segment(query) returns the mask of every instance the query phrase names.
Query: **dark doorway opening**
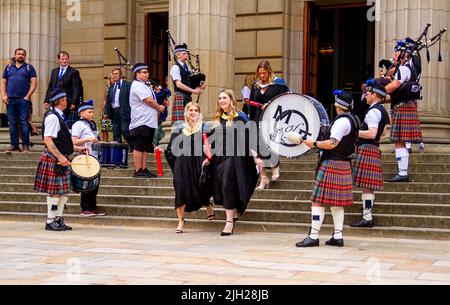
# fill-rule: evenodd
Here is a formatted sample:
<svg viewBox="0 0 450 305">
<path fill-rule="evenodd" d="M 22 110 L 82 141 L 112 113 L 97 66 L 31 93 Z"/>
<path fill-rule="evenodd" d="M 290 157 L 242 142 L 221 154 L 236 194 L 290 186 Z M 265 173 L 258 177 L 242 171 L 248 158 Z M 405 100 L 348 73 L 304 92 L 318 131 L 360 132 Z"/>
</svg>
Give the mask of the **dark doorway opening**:
<svg viewBox="0 0 450 305">
<path fill-rule="evenodd" d="M 169 27 L 169 19 L 168 12 L 164 12 L 160 13 L 150 13 L 147 15 L 146 30 L 146 56 L 145 60 L 150 66 L 150 77 L 161 85 L 165 83 L 165 79 L 168 74 L 168 64 L 169 60 L 168 47 L 168 38 L 167 31 Z"/>
<path fill-rule="evenodd" d="M 307 32 L 305 43 L 305 57 L 306 61 L 304 85 L 304 93 L 316 97 L 326 108 L 331 119 L 335 116 L 333 93 L 333 89 L 344 89 L 354 94 L 356 104 L 361 98 L 361 83 L 374 74 L 375 33 L 375 23 L 368 20 L 367 16 L 368 6 L 364 3 L 319 6 L 308 2 L 307 7 L 307 18 L 305 25 Z"/>
</svg>

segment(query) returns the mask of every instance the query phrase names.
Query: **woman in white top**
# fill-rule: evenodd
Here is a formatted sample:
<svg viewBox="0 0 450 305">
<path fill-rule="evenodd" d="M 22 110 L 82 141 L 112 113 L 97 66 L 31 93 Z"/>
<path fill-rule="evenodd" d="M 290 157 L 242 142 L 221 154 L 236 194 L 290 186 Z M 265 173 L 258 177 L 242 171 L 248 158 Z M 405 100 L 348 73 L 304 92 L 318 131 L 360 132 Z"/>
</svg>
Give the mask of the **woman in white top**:
<svg viewBox="0 0 450 305">
<path fill-rule="evenodd" d="M 249 107 L 250 101 L 251 89 L 256 79 L 256 77 L 253 73 L 253 75 L 247 75 L 244 81 L 244 85 L 241 89 L 242 98 L 243 102 L 243 106 L 242 110 L 245 114 L 249 115 Z"/>
</svg>

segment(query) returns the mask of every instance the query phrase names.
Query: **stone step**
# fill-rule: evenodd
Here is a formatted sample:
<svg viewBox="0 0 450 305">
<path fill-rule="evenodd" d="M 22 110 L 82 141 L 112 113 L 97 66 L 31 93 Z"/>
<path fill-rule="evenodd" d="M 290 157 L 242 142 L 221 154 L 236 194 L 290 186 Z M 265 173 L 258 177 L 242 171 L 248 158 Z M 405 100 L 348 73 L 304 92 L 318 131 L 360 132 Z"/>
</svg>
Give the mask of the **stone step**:
<svg viewBox="0 0 450 305">
<path fill-rule="evenodd" d="M 450 217 L 438 216 L 401 215 L 375 214 L 377 225 L 384 226 L 419 227 L 450 229 Z M 310 222 L 311 216 L 310 211 L 291 211 L 269 210 L 260 210 L 248 208 L 242 219 L 246 221 L 263 222 L 307 223 Z M 99 209 L 112 216 L 139 217 L 176 217 L 176 214 L 172 206 L 130 206 L 108 205 L 99 205 Z M 3 212 L 47 213 L 47 205 L 42 203 L 24 202 L 20 203 L 16 202 L 1 202 Z M 360 220 L 360 213 L 346 213 L 345 222 L 347 225 Z M 71 214 L 75 214 L 80 213 L 80 209 L 79 204 L 68 204 L 66 213 Z M 223 208 L 216 208 L 216 217 L 221 220 L 226 218 L 225 212 Z M 200 213 L 190 213 L 190 218 L 201 219 L 205 218 L 204 212 Z M 331 214 L 327 214 L 324 222 L 327 224 L 333 224 Z"/>
<path fill-rule="evenodd" d="M 409 175 L 412 182 L 427 182 L 431 183 L 450 182 L 450 173 L 421 173 L 413 174 L 413 173 Z M 0 166 L 0 175 L 10 175 L 14 174 L 19 175 L 35 175 L 37 167 L 37 165 L 32 167 L 18 167 Z M 309 171 L 283 171 L 281 177 L 285 180 L 313 180 L 315 177 L 315 172 L 311 170 Z M 132 177 L 134 170 L 130 169 L 108 169 L 104 168 L 102 171 L 102 177 L 124 177 L 128 178 Z M 164 178 L 172 178 L 173 176 L 171 170 L 164 170 Z M 397 173 L 393 171 L 391 172 L 385 172 L 383 177 L 387 178 L 391 177 Z M 152 171 L 156 173 L 156 168 L 151 168 Z M 270 177 L 270 170 L 269 175 Z"/>
<path fill-rule="evenodd" d="M 177 219 L 173 217 L 138 217 L 108 216 L 89 219 L 79 216 L 79 214 L 65 214 L 66 223 L 73 225 L 76 231 L 78 225 L 95 225 L 153 227 L 164 228 L 173 231 L 177 223 Z M 385 227 L 378 226 L 370 229 L 360 229 L 344 226 L 344 232 L 345 236 L 365 236 L 374 237 L 397 238 L 450 240 L 450 229 L 416 228 L 397 227 L 393 226 Z M 236 226 L 235 234 L 245 234 L 248 232 L 271 233 L 290 233 L 299 234 L 299 240 L 303 238 L 308 232 L 310 224 L 298 223 L 257 222 L 240 220 Z M 185 228 L 185 232 L 198 229 L 208 231 L 220 233 L 224 225 L 224 221 L 215 221 L 209 222 L 203 219 L 195 219 L 187 218 L 187 222 Z M 0 219 L 8 221 L 31 221 L 45 223 L 46 213 L 20 213 L 0 212 Z M 333 226 L 325 224 L 321 232 L 322 239 L 327 238 L 333 232 Z"/>
<path fill-rule="evenodd" d="M 450 154 L 412 154 L 410 157 L 410 162 L 413 163 L 419 162 L 450 163 Z M 35 149 L 31 152 L 27 153 L 20 153 L 6 154 L 0 147 L 0 162 L 3 160 L 33 160 L 38 161 L 42 153 L 42 150 Z M 291 159 L 281 158 L 281 163 L 312 162 L 317 162 L 317 155 L 313 155 L 309 156 L 295 159 Z M 382 157 L 383 162 L 396 162 L 395 154 L 383 154 Z M 149 160 L 154 160 L 154 154 L 149 154 Z M 132 161 L 133 157 L 130 153 L 127 160 Z M 165 161 L 164 155 L 162 160 Z"/>
<path fill-rule="evenodd" d="M 412 174 L 433 173 L 436 172 L 443 172 L 450 173 L 450 163 L 416 163 L 410 165 L 409 172 Z M 314 171 L 317 164 L 314 162 L 288 162 L 286 163 L 281 163 L 281 174 L 285 171 Z M 10 167 L 37 167 L 38 162 L 33 160 L 10 160 L 1 163 Z M 397 163 L 383 163 L 383 170 L 387 172 L 393 172 L 397 171 L 398 167 Z M 156 168 L 156 161 L 152 161 L 148 163 L 149 168 Z M 163 169 L 168 172 L 170 169 L 167 163 L 165 161 L 163 164 Z M 129 162 L 129 170 L 134 168 L 133 162 Z"/>
<path fill-rule="evenodd" d="M 409 183 L 385 183 L 384 190 L 388 192 L 414 192 L 443 193 L 450 193 L 450 183 L 444 183 L 438 182 L 434 183 L 420 182 L 413 182 Z M 112 177 L 102 176 L 101 181 L 101 185 L 137 186 L 173 187 L 173 178 L 144 179 L 135 179 L 131 177 Z M 270 189 L 283 189 L 306 190 L 312 190 L 314 185 L 314 180 L 278 180 L 270 184 Z M 0 175 L 0 190 L 2 184 L 15 184 L 19 185 L 26 184 L 33 184 L 35 180 L 35 175 Z"/>
<path fill-rule="evenodd" d="M 409 192 L 401 193 L 384 191 L 382 192 L 377 192 L 376 197 L 378 201 L 385 202 L 401 202 L 422 203 L 445 204 L 450 204 L 450 193 L 431 193 Z M 121 186 L 101 185 L 99 194 L 139 196 L 174 196 L 175 192 L 173 187 L 136 186 Z M 311 195 L 311 190 L 292 190 L 270 189 L 268 190 L 256 191 L 252 197 L 256 199 L 279 200 L 308 200 Z M 33 192 L 33 184 L 3 184 L 1 188 L 2 192 Z M 357 202 L 361 199 L 360 191 L 354 191 L 354 200 Z"/>
<path fill-rule="evenodd" d="M 381 214 L 397 214 L 420 215 L 445 216 L 450 215 L 450 204 L 434 204 L 386 202 L 377 201 L 375 211 Z M 126 206 L 164 206 L 173 208 L 175 200 L 174 196 L 129 196 L 100 194 L 97 199 L 98 204 Z M 260 199 L 252 199 L 248 207 L 261 210 L 300 211 L 310 211 L 311 204 L 309 200 L 279 200 L 275 201 Z M 0 195 L 3 200 L 7 202 L 36 202 L 46 204 L 46 194 L 13 192 L 1 192 Z M 357 200 L 353 206 L 345 208 L 347 212 L 358 214 L 361 209 L 361 201 Z M 80 196 L 76 194 L 70 194 L 70 202 L 80 202 Z"/>
</svg>

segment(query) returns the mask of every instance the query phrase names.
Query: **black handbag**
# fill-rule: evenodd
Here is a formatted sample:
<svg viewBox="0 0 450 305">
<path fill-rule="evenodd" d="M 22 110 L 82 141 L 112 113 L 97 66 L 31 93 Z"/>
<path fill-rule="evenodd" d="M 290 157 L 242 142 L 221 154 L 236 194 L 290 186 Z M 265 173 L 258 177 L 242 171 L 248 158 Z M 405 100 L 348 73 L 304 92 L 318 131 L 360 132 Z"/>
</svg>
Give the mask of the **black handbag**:
<svg viewBox="0 0 450 305">
<path fill-rule="evenodd" d="M 202 168 L 199 180 L 199 188 L 203 188 L 206 187 L 211 177 L 210 178 L 210 173 L 208 167 L 209 166 L 202 166 Z"/>
</svg>

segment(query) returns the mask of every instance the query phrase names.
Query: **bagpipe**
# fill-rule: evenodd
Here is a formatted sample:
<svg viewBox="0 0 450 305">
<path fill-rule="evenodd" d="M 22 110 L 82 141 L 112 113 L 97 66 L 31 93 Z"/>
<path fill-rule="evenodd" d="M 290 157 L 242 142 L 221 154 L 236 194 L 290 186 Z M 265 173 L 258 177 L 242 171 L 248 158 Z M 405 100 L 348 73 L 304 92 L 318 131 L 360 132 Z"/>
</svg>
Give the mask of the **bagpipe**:
<svg viewBox="0 0 450 305">
<path fill-rule="evenodd" d="M 124 70 L 133 71 L 134 67 L 126 58 L 120 51 L 117 47 L 114 50 L 116 51 L 118 58 L 119 63 L 119 67 L 126 69 Z M 161 177 L 164 175 L 163 170 L 161 155 L 162 150 L 160 148 L 156 147 L 154 150 L 155 159 L 157 166 L 158 172 L 158 176 Z M 162 86 L 158 83 L 150 78 L 149 77 L 149 81 L 146 84 L 150 87 L 154 87 L 157 89 L 161 90 Z"/>
<path fill-rule="evenodd" d="M 134 67 L 121 52 L 117 47 L 114 50 L 117 54 L 119 65 L 119 67 L 125 69 L 125 70 L 133 72 Z M 161 91 L 162 87 L 161 84 L 160 84 L 152 79 L 153 78 L 149 77 L 149 81 L 146 83 L 148 86 L 153 87 L 156 89 L 158 89 L 158 87 Z"/>
<path fill-rule="evenodd" d="M 196 63 L 195 67 L 192 61 L 193 56 L 188 50 L 188 59 L 187 63 L 192 73 L 189 77 L 189 87 L 194 90 L 200 87 L 202 87 L 206 80 L 206 74 L 201 73 L 200 62 L 200 54 L 195 55 Z M 167 30 L 169 45 L 169 58 L 173 58 L 174 62 L 177 62 L 175 51 L 176 42 L 171 34 L 170 30 Z"/>
<path fill-rule="evenodd" d="M 386 86 L 390 83 L 407 56 L 408 52 L 410 54 L 411 64 L 405 65 L 410 69 L 412 77 L 410 81 L 403 83 L 401 87 L 391 94 L 391 98 L 399 102 L 404 102 L 410 100 L 422 100 L 421 91 L 424 88 L 420 85 L 420 81 L 422 72 L 422 60 L 420 52 L 425 48 L 427 52 L 427 62 L 431 62 L 430 48 L 439 43 L 439 53 L 438 62 L 442 62 L 441 48 L 443 36 L 448 29 L 444 28 L 436 35 L 430 39 L 428 39 L 428 33 L 431 26 L 429 22 L 420 36 L 416 41 L 408 37 L 403 41 L 399 41 L 396 47 L 396 51 L 401 51 L 396 61 L 389 59 L 384 59 L 379 62 L 379 67 L 381 71 L 386 70 L 386 73 L 376 80 L 380 85 Z"/>
</svg>

